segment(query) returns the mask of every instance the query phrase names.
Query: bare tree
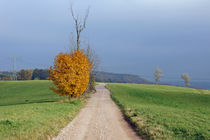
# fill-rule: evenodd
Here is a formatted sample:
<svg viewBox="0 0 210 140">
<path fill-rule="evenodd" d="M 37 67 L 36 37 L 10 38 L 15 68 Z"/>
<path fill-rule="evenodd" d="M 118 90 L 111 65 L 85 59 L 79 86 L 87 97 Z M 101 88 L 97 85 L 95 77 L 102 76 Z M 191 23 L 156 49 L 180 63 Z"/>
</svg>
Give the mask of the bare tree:
<svg viewBox="0 0 210 140">
<path fill-rule="evenodd" d="M 84 20 L 80 20 L 79 15 L 75 16 L 74 10 L 73 9 L 71 5 L 71 12 L 75 27 L 76 33 L 76 40 L 73 34 L 71 38 L 71 43 L 72 49 L 71 47 L 71 52 L 73 52 L 77 50 L 80 50 L 81 44 L 81 35 L 82 31 L 86 28 L 86 25 L 89 13 L 89 6 L 83 19 Z M 100 62 L 98 57 L 91 47 L 89 43 L 84 45 L 87 46 L 83 48 L 85 48 L 85 53 L 89 61 L 92 65 L 90 76 L 89 83 L 89 90 L 94 90 L 95 82 L 95 76 L 97 69 L 98 66 Z"/>
<path fill-rule="evenodd" d="M 86 16 L 85 14 L 83 21 L 80 20 L 78 15 L 76 16 L 75 16 L 72 6 L 71 7 L 71 11 L 72 17 L 74 21 L 76 32 L 76 50 L 79 50 L 80 48 L 81 39 L 80 41 L 81 33 L 86 27 L 86 24 L 89 13 L 89 6 L 86 12 Z M 74 38 L 73 39 L 74 41 Z"/>
<path fill-rule="evenodd" d="M 89 43 L 86 50 L 87 59 L 88 57 L 89 61 L 92 65 L 92 71 L 96 71 L 100 62 L 100 61 L 97 55 L 93 49 L 92 50 Z"/>
<path fill-rule="evenodd" d="M 163 77 L 162 70 L 157 67 L 156 67 L 154 75 L 155 81 L 157 85 L 158 83 L 159 82 L 161 77 Z"/>
<path fill-rule="evenodd" d="M 186 74 L 182 74 L 181 77 L 184 81 L 186 86 L 190 86 L 190 83 L 191 79 L 188 73 L 184 73 Z"/>
<path fill-rule="evenodd" d="M 91 49 L 90 44 L 88 44 L 88 46 L 86 50 L 86 54 L 89 60 L 89 61 L 92 65 L 90 76 L 89 87 L 90 90 L 94 90 L 95 82 L 95 77 L 97 70 L 98 67 L 100 63 L 100 61 L 96 53 Z"/>
</svg>

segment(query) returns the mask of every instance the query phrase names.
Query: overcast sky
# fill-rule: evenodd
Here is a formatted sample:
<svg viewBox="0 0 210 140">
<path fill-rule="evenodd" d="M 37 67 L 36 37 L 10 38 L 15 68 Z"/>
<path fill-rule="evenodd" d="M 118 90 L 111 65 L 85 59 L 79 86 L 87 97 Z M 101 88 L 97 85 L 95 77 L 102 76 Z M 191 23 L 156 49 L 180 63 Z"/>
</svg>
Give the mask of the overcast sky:
<svg viewBox="0 0 210 140">
<path fill-rule="evenodd" d="M 84 16 L 86 8 L 90 6 L 90 13 L 85 31 L 82 35 L 82 39 L 90 43 L 100 58 L 101 62 L 101 70 L 112 72 L 137 74 L 149 79 L 153 76 L 154 70 L 158 65 L 163 71 L 165 77 L 172 78 L 180 78 L 180 74 L 188 72 L 193 78 L 210 79 L 210 0 L 115 0 L 76 0 L 72 1 L 68 0 L 20 0 L 16 1 L 10 0 L 0 0 L 0 70 L 12 70 L 11 56 L 18 56 L 17 65 L 17 69 L 26 68 L 43 67 L 47 68 L 51 65 L 55 56 L 61 51 L 65 51 L 69 46 L 69 39 L 74 31 L 74 27 L 70 12 L 70 4 L 72 3 L 75 10 L 81 17 Z"/>
</svg>

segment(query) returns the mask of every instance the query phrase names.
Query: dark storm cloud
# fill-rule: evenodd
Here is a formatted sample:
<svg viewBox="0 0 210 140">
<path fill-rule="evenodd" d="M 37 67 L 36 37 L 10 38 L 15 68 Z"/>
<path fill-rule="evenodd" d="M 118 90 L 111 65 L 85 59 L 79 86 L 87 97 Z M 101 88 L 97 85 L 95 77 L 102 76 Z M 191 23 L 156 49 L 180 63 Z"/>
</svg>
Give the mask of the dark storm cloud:
<svg viewBox="0 0 210 140">
<path fill-rule="evenodd" d="M 79 15 L 84 15 L 85 10 L 90 4 L 91 8 L 87 28 L 83 35 L 83 39 L 89 41 L 100 57 L 102 62 L 101 66 L 103 70 L 115 72 L 128 73 L 133 73 L 143 75 L 152 76 L 155 67 L 158 66 L 163 69 L 165 75 L 179 77 L 181 73 L 188 72 L 195 77 L 210 77 L 210 65 L 208 65 L 210 58 L 210 0 L 178 0 L 174 1 L 164 0 L 108 0 L 104 1 L 90 0 L 85 1 L 79 0 L 70 1 L 68 0 L 43 0 L 32 1 L 24 0 L 14 1 L 2 0 L 0 3 L 0 42 L 1 54 L 0 59 L 2 60 L 0 69 L 10 69 L 8 57 L 13 55 L 20 56 L 22 60 L 27 60 L 47 66 L 51 65 L 54 57 L 59 51 L 65 51 L 69 44 L 69 39 L 71 34 L 74 30 L 69 8 L 71 2 Z M 38 67 L 32 64 L 20 64 L 19 68 L 24 67 Z"/>
</svg>

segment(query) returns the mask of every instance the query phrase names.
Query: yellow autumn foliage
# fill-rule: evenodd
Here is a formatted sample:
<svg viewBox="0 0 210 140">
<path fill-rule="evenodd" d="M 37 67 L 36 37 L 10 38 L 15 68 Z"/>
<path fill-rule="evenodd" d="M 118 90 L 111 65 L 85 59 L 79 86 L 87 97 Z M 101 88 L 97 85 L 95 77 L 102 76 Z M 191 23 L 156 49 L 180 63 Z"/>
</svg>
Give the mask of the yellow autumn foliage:
<svg viewBox="0 0 210 140">
<path fill-rule="evenodd" d="M 54 67 L 51 66 L 50 69 L 49 75 L 50 75 L 49 79 L 53 81 L 54 85 L 58 88 L 51 88 L 52 90 L 61 96 L 68 95 L 70 95 L 72 97 L 76 97 L 84 93 L 88 86 L 89 81 L 89 77 L 91 69 L 91 65 L 88 60 L 87 56 L 84 54 L 83 50 L 77 50 L 77 51 L 70 53 L 61 53 L 57 56 L 56 57 L 54 61 Z"/>
</svg>

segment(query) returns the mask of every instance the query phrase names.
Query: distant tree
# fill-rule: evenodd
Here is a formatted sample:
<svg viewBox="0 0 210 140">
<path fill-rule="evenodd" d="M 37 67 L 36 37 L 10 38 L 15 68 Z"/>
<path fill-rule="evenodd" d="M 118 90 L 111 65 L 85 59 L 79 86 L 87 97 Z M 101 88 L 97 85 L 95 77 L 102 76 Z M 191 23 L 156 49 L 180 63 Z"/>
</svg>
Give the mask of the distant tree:
<svg viewBox="0 0 210 140">
<path fill-rule="evenodd" d="M 47 80 L 49 77 L 49 70 L 45 69 L 41 69 L 40 71 L 40 75 L 39 79 L 42 80 Z"/>
<path fill-rule="evenodd" d="M 79 50 L 78 52 L 77 50 L 74 52 L 69 53 L 71 54 L 65 53 L 61 53 L 57 56 L 56 57 L 54 62 L 54 66 L 50 68 L 50 75 L 49 79 L 53 81 L 54 85 L 58 88 L 51 88 L 52 90 L 61 96 L 68 95 L 70 96 L 68 97 L 76 97 L 84 93 L 86 90 L 88 86 L 89 81 L 89 77 L 91 69 L 91 65 L 88 60 L 86 55 L 84 54 L 83 50 Z"/>
<path fill-rule="evenodd" d="M 11 76 L 2 76 L 4 77 L 0 77 L 0 80 L 4 81 L 11 80 L 12 80 L 13 77 Z"/>
<path fill-rule="evenodd" d="M 181 77 L 184 81 L 186 86 L 190 86 L 190 83 L 191 79 L 188 73 L 184 73 L 186 74 L 182 74 Z"/>
<path fill-rule="evenodd" d="M 19 80 L 31 80 L 32 79 L 32 75 L 33 71 L 31 70 L 26 70 L 22 69 L 22 70 L 18 72 L 18 77 L 17 75 L 18 79 Z"/>
<path fill-rule="evenodd" d="M 34 69 L 32 77 L 32 80 L 38 79 L 41 80 L 47 80 L 49 76 L 49 70 L 47 69 Z"/>
<path fill-rule="evenodd" d="M 156 84 L 158 84 L 158 82 L 159 82 L 161 77 L 163 77 L 162 70 L 157 67 L 155 70 L 154 76 Z"/>
<path fill-rule="evenodd" d="M 38 69 L 34 69 L 33 72 L 32 76 L 32 80 L 39 79 L 40 79 L 40 70 Z"/>
<path fill-rule="evenodd" d="M 5 77 L 5 75 L 1 74 L 0 73 L 0 78 Z"/>
</svg>

